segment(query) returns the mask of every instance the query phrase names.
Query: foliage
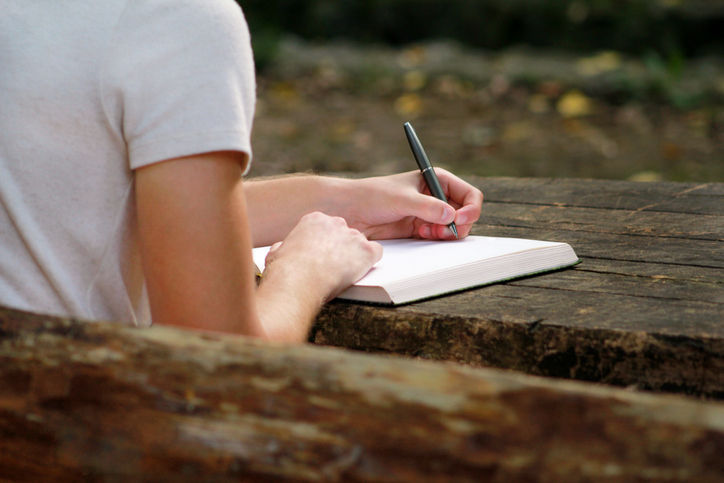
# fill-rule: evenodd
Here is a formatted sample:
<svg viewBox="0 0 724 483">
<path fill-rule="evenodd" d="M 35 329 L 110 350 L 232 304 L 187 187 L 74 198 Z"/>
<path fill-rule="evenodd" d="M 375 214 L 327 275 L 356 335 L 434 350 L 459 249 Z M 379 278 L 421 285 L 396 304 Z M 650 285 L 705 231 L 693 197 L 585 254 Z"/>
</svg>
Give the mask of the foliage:
<svg viewBox="0 0 724 483">
<path fill-rule="evenodd" d="M 523 44 L 531 46 L 586 52 L 608 49 L 641 56 L 653 53 L 665 59 L 680 56 L 688 57 L 724 52 L 724 40 L 720 34 L 724 29 L 724 2 L 720 0 L 697 1 L 661 0 L 320 0 L 239 0 L 247 15 L 254 37 L 258 60 L 262 67 L 274 54 L 274 38 L 286 34 L 293 34 L 309 40 L 347 39 L 361 42 L 382 43 L 397 45 L 439 38 L 453 39 L 472 47 L 496 49 Z"/>
</svg>

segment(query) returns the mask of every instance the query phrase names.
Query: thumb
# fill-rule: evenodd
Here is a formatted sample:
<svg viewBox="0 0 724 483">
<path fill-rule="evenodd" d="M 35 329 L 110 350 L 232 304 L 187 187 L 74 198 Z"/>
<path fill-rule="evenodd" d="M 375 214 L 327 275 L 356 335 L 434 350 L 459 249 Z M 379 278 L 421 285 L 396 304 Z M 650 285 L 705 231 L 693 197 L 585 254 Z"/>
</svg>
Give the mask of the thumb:
<svg viewBox="0 0 724 483">
<path fill-rule="evenodd" d="M 455 215 L 455 209 L 447 203 L 432 196 L 417 192 L 412 195 L 407 197 L 397 208 L 403 211 L 402 216 L 414 216 L 426 222 L 434 224 L 446 225 L 454 221 Z"/>
</svg>

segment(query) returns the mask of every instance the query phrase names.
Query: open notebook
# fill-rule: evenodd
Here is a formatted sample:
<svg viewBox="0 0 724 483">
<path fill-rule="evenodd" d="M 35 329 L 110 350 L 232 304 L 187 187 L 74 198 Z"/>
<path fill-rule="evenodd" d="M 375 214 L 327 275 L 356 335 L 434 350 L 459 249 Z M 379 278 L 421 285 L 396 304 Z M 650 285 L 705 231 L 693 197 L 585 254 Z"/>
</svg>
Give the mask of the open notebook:
<svg viewBox="0 0 724 483">
<path fill-rule="evenodd" d="M 569 244 L 564 243 L 512 238 L 469 236 L 463 239 L 452 241 L 429 241 L 414 239 L 381 240 L 384 250 L 382 259 L 360 280 L 341 294 L 338 298 L 386 304 L 401 304 L 461 290 L 570 266 L 580 261 Z M 253 249 L 254 262 L 262 270 L 269 247 Z"/>
</svg>

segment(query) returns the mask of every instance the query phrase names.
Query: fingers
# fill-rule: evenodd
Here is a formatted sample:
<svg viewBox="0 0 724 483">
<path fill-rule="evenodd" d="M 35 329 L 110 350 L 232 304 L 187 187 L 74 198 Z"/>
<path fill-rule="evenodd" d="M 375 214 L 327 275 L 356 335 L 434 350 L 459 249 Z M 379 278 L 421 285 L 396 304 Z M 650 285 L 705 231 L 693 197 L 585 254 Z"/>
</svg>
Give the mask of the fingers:
<svg viewBox="0 0 724 483">
<path fill-rule="evenodd" d="M 462 226 L 471 224 L 478 220 L 481 212 L 483 199 L 483 194 L 480 190 L 456 176 L 445 170 L 440 168 L 435 168 L 436 173 L 444 190 L 447 194 L 448 202 L 454 206 L 458 207 L 455 217 L 455 221 L 456 225 Z"/>
<path fill-rule="evenodd" d="M 457 238 L 462 238 L 468 236 L 472 228 L 473 224 L 461 225 L 456 223 L 456 229 L 458 233 L 458 237 L 455 236 L 455 235 L 447 225 L 440 225 L 423 223 L 417 227 L 416 233 L 420 238 L 434 240 L 453 240 Z"/>
<path fill-rule="evenodd" d="M 314 212 L 304 216 L 285 238 L 284 242 L 271 250 L 267 257 L 267 268 L 270 261 L 277 263 L 284 258 L 287 267 L 292 267 L 297 276 L 303 277 L 305 286 L 316 293 L 321 293 L 323 299 L 328 300 L 364 276 L 369 270 L 382 256 L 382 247 L 379 243 L 370 241 L 359 230 L 349 227 L 343 218 L 326 215 L 320 212 Z"/>
<path fill-rule="evenodd" d="M 372 266 L 376 263 L 381 260 L 383 253 L 383 248 L 381 244 L 375 241 L 368 241 L 369 246 L 372 253 Z"/>
<path fill-rule="evenodd" d="M 426 194 L 418 192 L 410 192 L 395 208 L 402 216 L 413 216 L 429 223 L 440 224 L 449 224 L 455 219 L 456 211 L 450 204 Z"/>
<path fill-rule="evenodd" d="M 454 220 L 460 238 L 466 237 L 470 232 L 473 225 L 480 217 L 483 199 L 483 193 L 478 189 L 442 168 L 435 168 L 440 183 L 447 196 L 449 206 L 457 208 L 453 219 L 445 219 L 441 221 L 435 221 L 431 217 L 427 218 L 423 216 L 417 215 L 420 220 L 416 227 L 415 234 L 421 238 L 428 239 L 440 239 L 445 240 L 456 239 L 454 234 L 447 225 Z M 427 203 L 432 205 L 431 197 L 426 194 Z M 427 194 L 427 190 L 423 183 L 421 189 Z"/>
<path fill-rule="evenodd" d="M 467 236 L 480 215 L 483 196 L 481 191 L 445 170 L 435 168 L 442 187 L 448 199 L 447 203 L 431 196 L 419 171 L 412 171 L 387 176 L 357 180 L 351 185 L 353 189 L 342 197 L 350 209 L 342 212 L 350 225 L 362 231 L 369 237 L 374 239 L 416 237 L 427 239 L 455 239 L 454 235 L 446 226 L 454 221 L 461 237 Z"/>
</svg>

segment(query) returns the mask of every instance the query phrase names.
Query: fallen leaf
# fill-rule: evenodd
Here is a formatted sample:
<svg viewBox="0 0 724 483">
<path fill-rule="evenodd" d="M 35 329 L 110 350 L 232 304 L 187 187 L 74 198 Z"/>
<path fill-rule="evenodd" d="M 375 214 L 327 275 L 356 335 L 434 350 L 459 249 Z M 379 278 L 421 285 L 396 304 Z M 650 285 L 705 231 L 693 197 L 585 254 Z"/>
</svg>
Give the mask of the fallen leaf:
<svg viewBox="0 0 724 483">
<path fill-rule="evenodd" d="M 642 171 L 631 175 L 628 179 L 629 181 L 650 182 L 655 182 L 662 181 L 663 177 L 661 173 L 653 171 Z"/>
<path fill-rule="evenodd" d="M 591 114 L 593 110 L 592 100 L 577 90 L 571 90 L 562 96 L 557 103 L 556 108 L 560 115 L 566 118 L 582 117 Z"/>
<path fill-rule="evenodd" d="M 401 117 L 416 117 L 422 112 L 422 100 L 419 95 L 412 93 L 408 93 L 402 95 L 395 100 L 394 105 L 395 110 Z"/>
</svg>

